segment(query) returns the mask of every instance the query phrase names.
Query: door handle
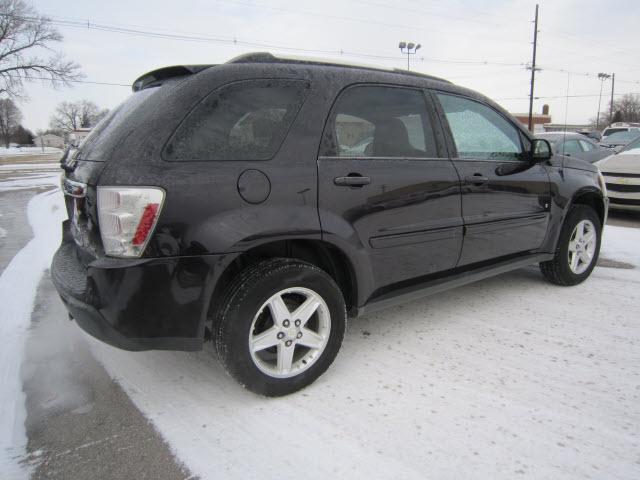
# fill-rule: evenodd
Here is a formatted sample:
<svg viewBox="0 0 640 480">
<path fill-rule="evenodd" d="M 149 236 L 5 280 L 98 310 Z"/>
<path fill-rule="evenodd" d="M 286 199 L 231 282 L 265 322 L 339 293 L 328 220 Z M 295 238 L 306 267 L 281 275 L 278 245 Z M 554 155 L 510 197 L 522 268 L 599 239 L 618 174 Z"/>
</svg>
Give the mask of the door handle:
<svg viewBox="0 0 640 480">
<path fill-rule="evenodd" d="M 469 184 L 480 185 L 487 183 L 488 183 L 489 179 L 485 176 L 479 173 L 477 173 L 470 176 L 466 176 L 465 179 L 465 183 Z"/>
<path fill-rule="evenodd" d="M 370 184 L 371 180 L 370 177 L 363 176 L 359 174 L 349 174 L 348 176 L 336 177 L 334 179 L 334 185 L 338 186 L 361 187 Z"/>
</svg>

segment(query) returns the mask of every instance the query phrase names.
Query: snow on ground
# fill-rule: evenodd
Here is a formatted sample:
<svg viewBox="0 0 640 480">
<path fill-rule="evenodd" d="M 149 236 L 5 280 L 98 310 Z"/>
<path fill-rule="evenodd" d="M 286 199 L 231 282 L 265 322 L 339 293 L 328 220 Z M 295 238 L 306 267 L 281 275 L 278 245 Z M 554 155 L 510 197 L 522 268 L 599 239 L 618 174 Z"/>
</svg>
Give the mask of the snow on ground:
<svg viewBox="0 0 640 480">
<path fill-rule="evenodd" d="M 352 321 L 342 349 L 334 365 L 315 384 L 294 395 L 278 399 L 260 398 L 236 385 L 206 351 L 197 353 L 163 352 L 129 353 L 90 340 L 96 355 L 168 441 L 180 460 L 200 478 L 401 478 L 406 479 L 513 478 L 522 474 L 537 478 L 583 478 L 640 479 L 640 270 L 597 268 L 590 280 L 576 287 L 564 288 L 546 283 L 535 268 L 524 269 Z M 640 230 L 607 226 L 603 256 L 640 266 L 640 255 L 632 246 L 640 244 Z"/>
<path fill-rule="evenodd" d="M 47 155 L 53 154 L 62 153 L 62 149 L 58 148 L 50 147 L 38 147 L 35 146 L 31 147 L 20 147 L 22 148 L 12 147 L 7 148 L 3 147 L 0 147 L 0 157 L 22 155 L 36 155 L 40 154 Z"/>
<path fill-rule="evenodd" d="M 43 273 L 48 267 L 56 247 L 60 240 L 60 223 L 66 213 L 59 189 L 34 196 L 28 204 L 28 217 L 35 236 L 11 261 L 0 277 L 0 336 L 2 343 L 0 350 L 0 437 L 0 470 L 4 479 L 27 478 L 29 473 L 27 467 L 19 463 L 25 453 L 26 438 L 24 424 L 26 416 L 20 371 L 24 343 L 31 320 L 31 314 L 39 281 Z"/>
<path fill-rule="evenodd" d="M 28 189 L 38 187 L 43 187 L 50 188 L 51 185 L 59 185 L 61 176 L 60 169 L 56 168 L 50 172 L 45 172 L 29 174 L 13 177 L 4 178 L 0 179 L 0 192 Z"/>
</svg>

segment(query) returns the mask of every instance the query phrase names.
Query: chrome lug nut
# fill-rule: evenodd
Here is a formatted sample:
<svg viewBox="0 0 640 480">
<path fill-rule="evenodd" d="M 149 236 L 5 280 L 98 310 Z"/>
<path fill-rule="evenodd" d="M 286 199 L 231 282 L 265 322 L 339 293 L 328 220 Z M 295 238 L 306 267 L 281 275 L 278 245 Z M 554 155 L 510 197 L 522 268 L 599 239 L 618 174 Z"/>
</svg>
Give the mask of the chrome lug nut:
<svg viewBox="0 0 640 480">
<path fill-rule="evenodd" d="M 285 334 L 282 332 L 278 332 L 277 337 L 279 339 L 280 339 L 284 338 Z"/>
<path fill-rule="evenodd" d="M 296 327 L 299 327 L 301 324 L 301 320 L 297 319 L 294 323 Z"/>
<path fill-rule="evenodd" d="M 302 338 L 302 332 L 298 332 L 297 335 L 298 340 L 300 338 Z"/>
<path fill-rule="evenodd" d="M 292 345 L 292 341 L 291 340 L 287 340 L 285 343 L 286 346 L 288 347 Z"/>
<path fill-rule="evenodd" d="M 284 320 L 283 322 L 283 326 L 285 327 L 289 327 L 290 323 L 290 321 L 288 320 Z"/>
</svg>

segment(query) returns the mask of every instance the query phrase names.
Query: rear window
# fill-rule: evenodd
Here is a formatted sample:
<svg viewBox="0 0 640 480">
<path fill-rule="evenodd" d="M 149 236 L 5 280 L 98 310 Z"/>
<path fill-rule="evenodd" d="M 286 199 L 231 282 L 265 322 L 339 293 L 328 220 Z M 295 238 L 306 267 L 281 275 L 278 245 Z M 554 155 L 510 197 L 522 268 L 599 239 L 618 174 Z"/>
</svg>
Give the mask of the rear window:
<svg viewBox="0 0 640 480">
<path fill-rule="evenodd" d="M 158 88 L 148 88 L 135 93 L 129 97 L 124 102 L 114 109 L 94 127 L 87 137 L 80 144 L 76 158 L 80 160 L 99 161 L 103 161 L 107 159 L 108 153 L 114 142 L 118 140 L 117 134 L 114 134 L 122 124 L 130 118 L 130 114 L 143 104 L 146 100 L 158 90 Z"/>
<path fill-rule="evenodd" d="M 259 160 L 266 160 L 273 157 L 282 143 L 306 96 L 309 85 L 306 81 L 286 80 L 252 80 L 233 83 L 216 90 L 203 99 L 186 117 L 166 145 L 163 155 L 164 159 L 170 161 Z"/>
</svg>

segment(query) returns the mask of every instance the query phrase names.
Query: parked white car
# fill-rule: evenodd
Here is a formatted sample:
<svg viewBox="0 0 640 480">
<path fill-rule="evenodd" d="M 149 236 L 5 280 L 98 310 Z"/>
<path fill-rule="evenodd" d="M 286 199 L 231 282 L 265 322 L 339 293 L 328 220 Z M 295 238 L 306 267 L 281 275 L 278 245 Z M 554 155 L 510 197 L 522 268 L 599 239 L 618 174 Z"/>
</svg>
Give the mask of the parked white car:
<svg viewBox="0 0 640 480">
<path fill-rule="evenodd" d="M 609 199 L 609 208 L 614 209 L 636 210 L 640 212 L 640 136 L 618 153 L 610 156 L 596 163 L 604 176 Z"/>
</svg>

